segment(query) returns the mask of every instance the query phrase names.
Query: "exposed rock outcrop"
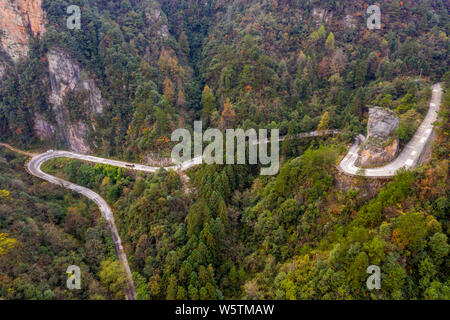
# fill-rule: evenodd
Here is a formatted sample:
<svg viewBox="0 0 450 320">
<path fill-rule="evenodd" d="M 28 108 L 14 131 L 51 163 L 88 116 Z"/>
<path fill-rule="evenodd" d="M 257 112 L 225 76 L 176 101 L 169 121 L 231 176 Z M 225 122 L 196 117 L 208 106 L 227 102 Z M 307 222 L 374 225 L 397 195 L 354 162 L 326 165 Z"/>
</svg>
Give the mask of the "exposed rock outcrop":
<svg viewBox="0 0 450 320">
<path fill-rule="evenodd" d="M 148 1 L 144 9 L 146 20 L 150 24 L 150 28 L 149 32 L 154 35 L 165 40 L 167 40 L 169 36 L 169 32 L 168 23 L 166 16 L 162 12 L 162 10 L 158 2 L 153 1 Z"/>
<path fill-rule="evenodd" d="M 343 24 L 345 28 L 352 29 L 356 28 L 356 22 L 354 16 L 349 14 L 347 15 L 346 15 L 343 21 Z"/>
<path fill-rule="evenodd" d="M 1 14 L 0 25 L 0 35 L 2 48 L 11 58 L 15 62 L 27 56 L 28 52 L 28 40 L 29 36 L 42 36 L 45 32 L 45 13 L 42 7 L 42 0 L 0 0 L 0 10 Z"/>
<path fill-rule="evenodd" d="M 368 138 L 373 137 L 377 137 L 383 139 L 390 136 L 398 128 L 399 124 L 399 120 L 396 116 L 394 112 L 380 107 L 374 107 L 369 109 L 369 116 L 367 129 L 368 133 Z"/>
<path fill-rule="evenodd" d="M 0 79 L 2 78 L 6 70 L 6 66 L 7 67 L 5 62 L 0 60 Z"/>
<path fill-rule="evenodd" d="M 346 194 L 350 190 L 354 190 L 358 192 L 358 198 L 362 201 L 370 199 L 376 196 L 381 188 L 385 186 L 390 180 L 388 179 L 374 179 L 359 177 L 353 177 L 340 172 L 337 172 L 334 183 L 337 188 Z"/>
<path fill-rule="evenodd" d="M 67 133 L 69 146 L 72 151 L 83 154 L 87 154 L 91 152 L 91 150 L 87 141 L 88 129 L 88 125 L 82 122 L 78 122 L 77 124 L 73 124 L 69 125 Z"/>
<path fill-rule="evenodd" d="M 54 48 L 48 52 L 47 57 L 49 68 L 51 87 L 51 93 L 49 99 L 53 106 L 53 110 L 61 138 L 68 144 L 71 150 L 80 153 L 87 153 L 91 151 L 87 139 L 89 130 L 89 126 L 81 121 L 74 123 L 70 123 L 70 111 L 64 106 L 63 101 L 64 97 L 70 92 L 86 92 L 86 100 L 83 104 L 88 106 L 90 110 L 84 110 L 88 114 L 101 114 L 105 103 L 100 91 L 92 80 L 83 75 L 80 65 L 73 60 L 68 53 L 59 48 Z M 38 134 L 40 130 L 35 130 Z"/>
<path fill-rule="evenodd" d="M 399 144 L 397 139 L 394 139 L 386 145 L 384 145 L 378 141 L 371 140 L 366 144 L 364 149 L 360 151 L 357 166 L 365 168 L 377 166 L 381 166 L 395 159 L 396 155 L 398 154 L 399 148 Z"/>
<path fill-rule="evenodd" d="M 366 140 L 360 148 L 358 159 L 355 164 L 360 167 L 367 168 L 369 167 L 380 166 L 395 159 L 396 156 L 399 150 L 399 143 L 398 139 L 394 138 L 393 134 L 399 126 L 399 120 L 392 111 L 378 107 L 374 107 L 369 110 L 369 116 L 367 130 L 368 135 Z"/>
<path fill-rule="evenodd" d="M 43 116 L 37 113 L 35 114 L 34 125 L 34 129 L 37 135 L 42 139 L 50 140 L 54 138 L 55 131 L 56 131 L 54 126 L 47 121 Z"/>
<path fill-rule="evenodd" d="M 312 16 L 314 20 L 317 25 L 327 24 L 332 17 L 333 17 L 333 13 L 332 11 L 328 11 L 324 9 L 320 8 L 313 8 L 312 15 Z"/>
<path fill-rule="evenodd" d="M 55 105 L 61 105 L 64 97 L 68 91 L 72 91 L 79 92 L 84 90 L 88 93 L 87 97 L 88 101 L 87 102 L 90 108 L 90 112 L 97 114 L 102 114 L 105 102 L 103 99 L 100 91 L 95 84 L 93 80 L 82 76 L 81 66 L 73 60 L 68 53 L 59 48 L 53 48 L 47 55 L 47 60 L 48 58 L 52 92 L 50 96 L 50 101 Z"/>
</svg>

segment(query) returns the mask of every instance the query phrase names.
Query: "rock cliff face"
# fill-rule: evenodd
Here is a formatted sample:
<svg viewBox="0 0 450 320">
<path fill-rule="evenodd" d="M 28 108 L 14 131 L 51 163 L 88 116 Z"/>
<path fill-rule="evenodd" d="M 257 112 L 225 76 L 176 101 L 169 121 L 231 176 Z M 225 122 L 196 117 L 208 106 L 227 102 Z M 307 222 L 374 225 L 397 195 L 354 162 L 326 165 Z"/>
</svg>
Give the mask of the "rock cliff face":
<svg viewBox="0 0 450 320">
<path fill-rule="evenodd" d="M 34 130 L 36 133 L 41 139 L 50 140 L 54 138 L 55 130 L 56 132 L 55 127 L 46 120 L 45 119 L 41 114 L 36 113 L 35 115 L 34 122 Z"/>
<path fill-rule="evenodd" d="M 381 188 L 385 186 L 391 179 L 373 179 L 354 177 L 348 175 L 340 172 L 337 172 L 335 176 L 336 178 L 334 182 L 335 186 L 343 192 L 345 193 L 350 190 L 354 190 L 359 192 L 358 197 L 362 200 L 368 200 L 373 198 L 377 195 Z"/>
<path fill-rule="evenodd" d="M 1 15 L 0 24 L 1 36 L 0 34 L 2 48 L 11 58 L 15 62 L 27 56 L 28 50 L 28 36 L 42 36 L 45 32 L 45 14 L 41 6 L 42 4 L 42 0 L 0 0 L 0 9 Z"/>
<path fill-rule="evenodd" d="M 63 102 L 64 97 L 70 92 L 85 92 L 86 100 L 83 105 L 88 106 L 89 110 L 83 110 L 89 115 L 100 115 L 103 111 L 103 107 L 105 104 L 100 91 L 96 86 L 93 80 L 85 77 L 79 64 L 74 61 L 66 52 L 58 48 L 53 48 L 47 55 L 49 66 L 49 70 L 51 87 L 51 91 L 49 99 L 53 106 L 53 111 L 61 138 L 66 141 L 72 151 L 83 153 L 90 153 L 90 148 L 87 139 L 89 128 L 87 124 L 81 121 L 74 123 L 70 123 L 70 112 Z M 39 120 L 38 115 L 35 122 L 38 126 L 35 125 L 36 132 L 42 137 L 52 130 L 46 124 Z"/>
<path fill-rule="evenodd" d="M 169 36 L 169 32 L 167 19 L 163 13 L 162 15 L 162 10 L 159 3 L 152 1 L 144 2 L 145 6 L 144 10 L 146 19 L 150 26 L 148 31 L 155 36 L 162 39 L 167 40 Z"/>
<path fill-rule="evenodd" d="M 105 104 L 100 91 L 92 80 L 83 75 L 81 68 L 67 53 L 60 49 L 54 47 L 47 55 L 51 88 L 49 99 L 52 106 L 54 120 L 50 120 L 38 113 L 34 113 L 34 131 L 41 139 L 52 140 L 56 138 L 65 142 L 71 150 L 82 153 L 89 153 L 90 149 L 87 138 L 90 129 L 89 125 L 81 121 L 74 123 L 70 121 L 70 112 L 63 101 L 68 92 L 83 93 L 86 98 L 82 106 L 87 106 L 88 110 L 82 110 L 87 115 L 101 115 Z M 0 50 L 7 54 L 0 55 L 0 78 L 4 73 L 9 63 L 9 57 L 14 64 L 28 56 L 29 37 L 41 37 L 45 32 L 46 17 L 42 5 L 42 0 L 0 0 Z"/>
<path fill-rule="evenodd" d="M 2 78 L 5 72 L 6 68 L 6 63 L 4 61 L 0 61 L 0 79 Z"/>
<path fill-rule="evenodd" d="M 316 25 L 320 25 L 328 23 L 328 21 L 332 18 L 333 14 L 333 12 L 332 11 L 328 11 L 324 9 L 320 8 L 313 8 L 312 15 Z"/>
<path fill-rule="evenodd" d="M 369 110 L 368 129 L 368 137 L 377 137 L 383 139 L 390 136 L 397 129 L 399 125 L 399 119 L 395 115 L 395 113 L 389 110 L 378 107 L 374 107 Z"/>
<path fill-rule="evenodd" d="M 372 107 L 369 112 L 368 127 L 367 131 L 368 131 L 367 139 L 361 147 L 356 165 L 365 168 L 369 167 L 380 166 L 395 159 L 396 156 L 399 150 L 399 141 L 393 137 L 393 134 L 399 126 L 399 120 L 392 111 L 377 107 Z"/>
<path fill-rule="evenodd" d="M 346 15 L 342 23 L 345 28 L 352 29 L 356 28 L 356 20 L 352 15 L 348 14 L 349 15 Z"/>
</svg>

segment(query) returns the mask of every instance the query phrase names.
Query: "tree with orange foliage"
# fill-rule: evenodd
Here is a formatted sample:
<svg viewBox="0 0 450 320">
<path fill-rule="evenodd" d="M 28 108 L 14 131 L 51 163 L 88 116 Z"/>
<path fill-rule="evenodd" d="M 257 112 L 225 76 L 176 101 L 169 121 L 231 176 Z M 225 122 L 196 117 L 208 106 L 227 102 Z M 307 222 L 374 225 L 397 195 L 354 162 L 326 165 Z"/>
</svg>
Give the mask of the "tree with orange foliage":
<svg viewBox="0 0 450 320">
<path fill-rule="evenodd" d="M 163 50 L 161 53 L 158 63 L 158 65 L 159 69 L 163 76 L 171 76 L 172 78 L 177 77 L 181 70 L 181 67 L 179 66 L 177 58 L 172 56 L 172 53 L 167 50 Z"/>
<path fill-rule="evenodd" d="M 427 228 L 423 216 L 417 213 L 406 213 L 398 218 L 397 225 L 393 232 L 393 238 L 394 242 L 402 248 L 408 247 L 409 249 L 418 250 L 422 250 L 426 245 Z"/>
<path fill-rule="evenodd" d="M 163 84 L 163 93 L 164 95 L 171 104 L 173 104 L 175 101 L 175 92 L 173 87 L 173 83 L 171 81 L 168 77 L 166 77 Z"/>
<path fill-rule="evenodd" d="M 229 125 L 233 123 L 236 117 L 235 112 L 233 109 L 233 105 L 231 103 L 229 98 L 227 98 L 224 104 L 224 108 L 221 114 L 223 121 L 225 125 Z"/>
<path fill-rule="evenodd" d="M 331 74 L 330 62 L 328 58 L 329 57 L 324 57 L 319 64 L 319 77 L 322 79 L 328 79 Z"/>
<path fill-rule="evenodd" d="M 186 104 L 186 99 L 184 94 L 182 90 L 181 89 L 178 91 L 177 104 L 177 105 L 181 107 L 185 107 L 187 103 Z"/>
</svg>

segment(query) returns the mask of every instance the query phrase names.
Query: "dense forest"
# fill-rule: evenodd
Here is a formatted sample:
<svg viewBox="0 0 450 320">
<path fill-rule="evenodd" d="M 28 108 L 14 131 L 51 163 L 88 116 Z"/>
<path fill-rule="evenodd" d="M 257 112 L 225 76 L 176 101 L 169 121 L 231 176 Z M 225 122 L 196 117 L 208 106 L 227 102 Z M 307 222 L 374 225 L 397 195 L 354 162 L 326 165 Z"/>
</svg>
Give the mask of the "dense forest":
<svg viewBox="0 0 450 320">
<path fill-rule="evenodd" d="M 139 299 L 369 299 L 450 299 L 450 284 L 448 278 L 448 171 L 448 117 L 450 96 L 447 92 L 444 119 L 430 163 L 413 171 L 402 171 L 390 182 L 381 187 L 377 196 L 371 199 L 363 196 L 368 183 L 363 177 L 357 182 L 354 188 L 342 193 L 333 182 L 339 179 L 334 165 L 340 151 L 329 141 L 312 141 L 302 155 L 286 162 L 277 177 L 262 177 L 247 166 L 204 166 L 189 173 L 193 186 L 185 186 L 175 172 L 163 170 L 150 176 L 130 174 L 104 165 L 91 166 L 75 160 L 52 160 L 48 165 L 47 171 L 99 191 L 113 206 L 119 226 L 119 231 L 128 251 Z M 370 264 L 379 265 L 383 271 L 381 291 L 371 292 L 364 286 L 367 277 L 366 270 Z"/>
<path fill-rule="evenodd" d="M 31 178 L 24 169 L 25 157 L 19 156 L 12 152 L 0 148 L 0 181 L 2 190 L 0 190 L 0 232 L 7 231 L 7 233 L 0 233 L 0 297 L 7 299 L 96 299 L 123 298 L 123 291 L 117 288 L 124 288 L 122 271 L 116 261 L 114 247 L 105 220 L 101 216 L 95 204 L 76 194 L 72 194 L 59 187 Z M 66 285 L 67 276 L 66 270 L 69 265 L 79 265 L 83 275 L 81 290 L 67 290 Z"/>
<path fill-rule="evenodd" d="M 70 121 L 87 121 L 93 123 L 88 136 L 89 144 L 100 154 L 138 160 L 155 153 L 163 153 L 170 149 L 168 138 L 173 130 L 180 127 L 192 128 L 193 120 L 202 118 L 206 126 L 223 128 L 241 126 L 245 128 L 278 127 L 282 133 L 308 131 L 316 127 L 325 113 L 330 119 L 328 126 L 347 130 L 349 137 L 363 131 L 365 107 L 378 103 L 395 108 L 400 104 L 412 104 L 417 90 L 413 80 L 419 77 L 432 81 L 439 80 L 448 69 L 448 8 L 443 1 L 385 1 L 381 9 L 383 28 L 375 31 L 367 29 L 364 3 L 358 0 L 351 3 L 332 1 L 208 1 L 184 0 L 180 1 L 128 0 L 118 2 L 72 1 L 82 7 L 81 30 L 67 30 L 65 11 L 70 2 L 61 0 L 51 1 L 43 0 L 43 7 L 47 14 L 47 31 L 41 39 L 32 39 L 28 59 L 7 70 L 1 89 L 1 113 L 0 131 L 3 137 L 21 146 L 65 146 L 58 137 L 42 143 L 33 131 L 37 112 L 52 124 L 56 121 L 49 98 L 48 51 L 55 47 L 64 49 L 81 66 L 85 76 L 93 79 L 107 102 L 101 116 L 90 113 L 82 92 L 71 93 L 63 102 L 65 108 L 71 112 Z"/>
<path fill-rule="evenodd" d="M 6 68 L 0 87 L 0 139 L 25 149 L 69 148 L 60 135 L 44 140 L 35 133 L 36 112 L 52 125 L 58 122 L 51 102 L 48 54 L 53 48 L 60 48 L 82 67 L 82 77 L 93 80 L 105 101 L 102 114 L 91 113 L 86 92 L 69 92 L 62 102 L 71 122 L 90 122 L 87 142 L 96 155 L 140 162 L 171 154 L 170 134 L 176 128 L 192 129 L 194 120 L 202 119 L 205 128 L 279 128 L 282 136 L 319 129 L 343 129 L 343 134 L 335 137 L 286 140 L 281 146 L 282 166 L 277 176 L 260 176 L 257 165 L 204 165 L 187 171 L 188 179 L 172 171 L 161 170 L 154 174 L 137 173 L 104 165 L 90 165 L 76 160 L 56 159 L 45 164 L 46 171 L 97 191 L 111 205 L 135 281 L 138 299 L 450 299 L 448 196 L 449 121 L 450 95 L 448 2 L 439 0 L 382 1 L 382 30 L 369 30 L 366 26 L 366 4 L 362 1 L 284 0 L 159 0 L 85 1 L 42 0 L 47 17 L 47 32 L 40 38 L 30 39 L 28 58 Z M 0 299 L 123 299 L 123 278 L 106 225 L 94 203 L 28 176 L 23 167 L 26 159 L 0 148 Z M 368 107 L 377 106 L 393 110 L 401 122 L 395 134 L 402 147 L 409 141 L 428 110 L 432 84 L 441 82 L 445 90 L 430 161 L 414 170 L 399 172 L 391 181 L 374 182 L 357 176 L 349 184 L 335 168 L 357 134 L 366 132 Z M 82 291 L 65 291 L 66 265 L 81 265 L 84 278 Z M 369 291 L 365 285 L 368 265 L 379 265 L 382 272 L 382 290 Z M 81 30 L 66 29 L 67 5 L 76 4 L 82 8 Z"/>
</svg>

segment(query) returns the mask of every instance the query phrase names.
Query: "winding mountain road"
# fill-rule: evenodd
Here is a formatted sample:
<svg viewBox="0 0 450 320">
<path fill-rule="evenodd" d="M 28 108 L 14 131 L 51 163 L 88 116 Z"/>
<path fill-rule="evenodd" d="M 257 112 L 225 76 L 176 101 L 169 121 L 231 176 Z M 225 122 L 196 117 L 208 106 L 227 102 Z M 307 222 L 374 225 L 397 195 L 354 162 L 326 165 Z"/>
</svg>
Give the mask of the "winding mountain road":
<svg viewBox="0 0 450 320">
<path fill-rule="evenodd" d="M 347 154 L 338 166 L 340 171 L 352 176 L 361 175 L 371 178 L 388 178 L 394 176 L 398 170 L 403 168 L 408 169 L 413 168 L 417 165 L 426 147 L 432 139 L 432 135 L 434 127 L 433 124 L 437 119 L 442 97 L 442 89 L 441 84 L 436 84 L 432 86 L 432 97 L 428 113 L 418 129 L 412 138 L 395 160 L 384 166 L 375 168 L 369 168 L 361 170 L 361 168 L 355 166 L 358 155 L 360 144 L 365 141 L 365 137 L 361 135 L 357 137 L 355 142 Z"/>
<path fill-rule="evenodd" d="M 330 129 L 328 130 L 321 130 L 301 133 L 290 136 L 284 136 L 279 138 L 278 141 L 281 142 L 287 140 L 299 139 L 301 138 L 316 137 L 330 135 L 338 134 L 342 133 L 342 131 L 337 129 Z M 269 139 L 266 139 L 262 140 L 257 140 L 252 143 L 252 145 L 257 145 L 270 143 L 272 141 Z"/>
<path fill-rule="evenodd" d="M 158 171 L 161 167 L 156 167 L 127 162 L 108 159 L 66 151 L 56 151 L 50 150 L 44 153 L 38 154 L 24 152 L 13 147 L 7 144 L 0 144 L 16 152 L 32 157 L 26 166 L 27 169 L 30 174 L 54 184 L 81 194 L 95 202 L 98 206 L 102 215 L 107 221 L 114 244 L 117 257 L 121 265 L 127 276 L 127 286 L 125 293 L 127 301 L 136 299 L 136 292 L 134 283 L 126 255 L 123 248 L 119 234 L 115 225 L 113 212 L 105 200 L 95 192 L 87 188 L 75 184 L 60 178 L 47 174 L 41 170 L 41 165 L 47 161 L 56 158 L 69 158 L 119 167 L 143 172 L 152 173 Z M 178 171 L 185 171 L 192 167 L 202 164 L 202 157 L 199 156 L 180 164 L 164 168 Z M 297 135 L 291 138 L 299 138 L 321 136 L 338 133 L 338 130 L 326 130 L 322 131 L 314 131 Z M 256 141 L 256 144 L 267 143 L 263 141 Z M 287 137 L 281 137 L 278 141 L 283 141 Z"/>
<path fill-rule="evenodd" d="M 108 227 L 110 231 L 113 241 L 117 258 L 122 268 L 125 272 L 127 277 L 127 286 L 125 290 L 125 296 L 127 300 L 134 300 L 136 296 L 135 287 L 130 268 L 129 267 L 127 257 L 124 251 L 117 229 L 115 225 L 113 212 L 107 203 L 100 195 L 89 189 L 64 180 L 45 173 L 41 169 L 41 165 L 48 160 L 59 157 L 63 157 L 78 158 L 64 152 L 48 152 L 34 156 L 28 163 L 26 167 L 30 174 L 54 184 L 81 194 L 95 202 L 99 208 L 101 213 L 108 223 Z"/>
<path fill-rule="evenodd" d="M 161 167 L 155 167 L 79 154 L 67 151 L 56 151 L 50 150 L 41 154 L 27 153 L 16 149 L 2 142 L 0 145 L 33 158 L 26 164 L 29 173 L 44 180 L 71 190 L 86 196 L 97 204 L 103 216 L 107 221 L 113 240 L 117 257 L 127 276 L 127 287 L 125 291 L 126 299 L 131 300 L 136 299 L 136 291 L 130 268 L 115 224 L 113 212 L 107 203 L 100 195 L 89 189 L 45 173 L 41 169 L 41 165 L 48 160 L 56 158 L 69 158 L 115 166 L 133 170 L 151 173 L 158 171 Z M 385 178 L 394 176 L 397 170 L 404 168 L 411 168 L 417 165 L 426 146 L 431 140 L 434 122 L 436 121 L 442 97 L 442 89 L 440 84 L 435 84 L 433 88 L 432 100 L 427 115 L 419 128 L 411 140 L 396 159 L 383 167 L 366 169 L 362 173 L 365 177 Z M 355 176 L 361 172 L 354 164 L 358 156 L 359 145 L 366 140 L 363 135 L 358 135 L 355 142 L 347 154 L 338 166 L 339 171 Z M 290 137 L 280 137 L 279 141 L 290 139 L 322 136 L 342 133 L 340 130 L 323 130 L 303 133 Z M 192 167 L 202 164 L 202 157 L 198 156 L 184 163 L 164 168 L 179 171 L 184 171 Z M 262 141 L 254 141 L 255 144 L 269 143 L 269 139 Z"/>
</svg>

